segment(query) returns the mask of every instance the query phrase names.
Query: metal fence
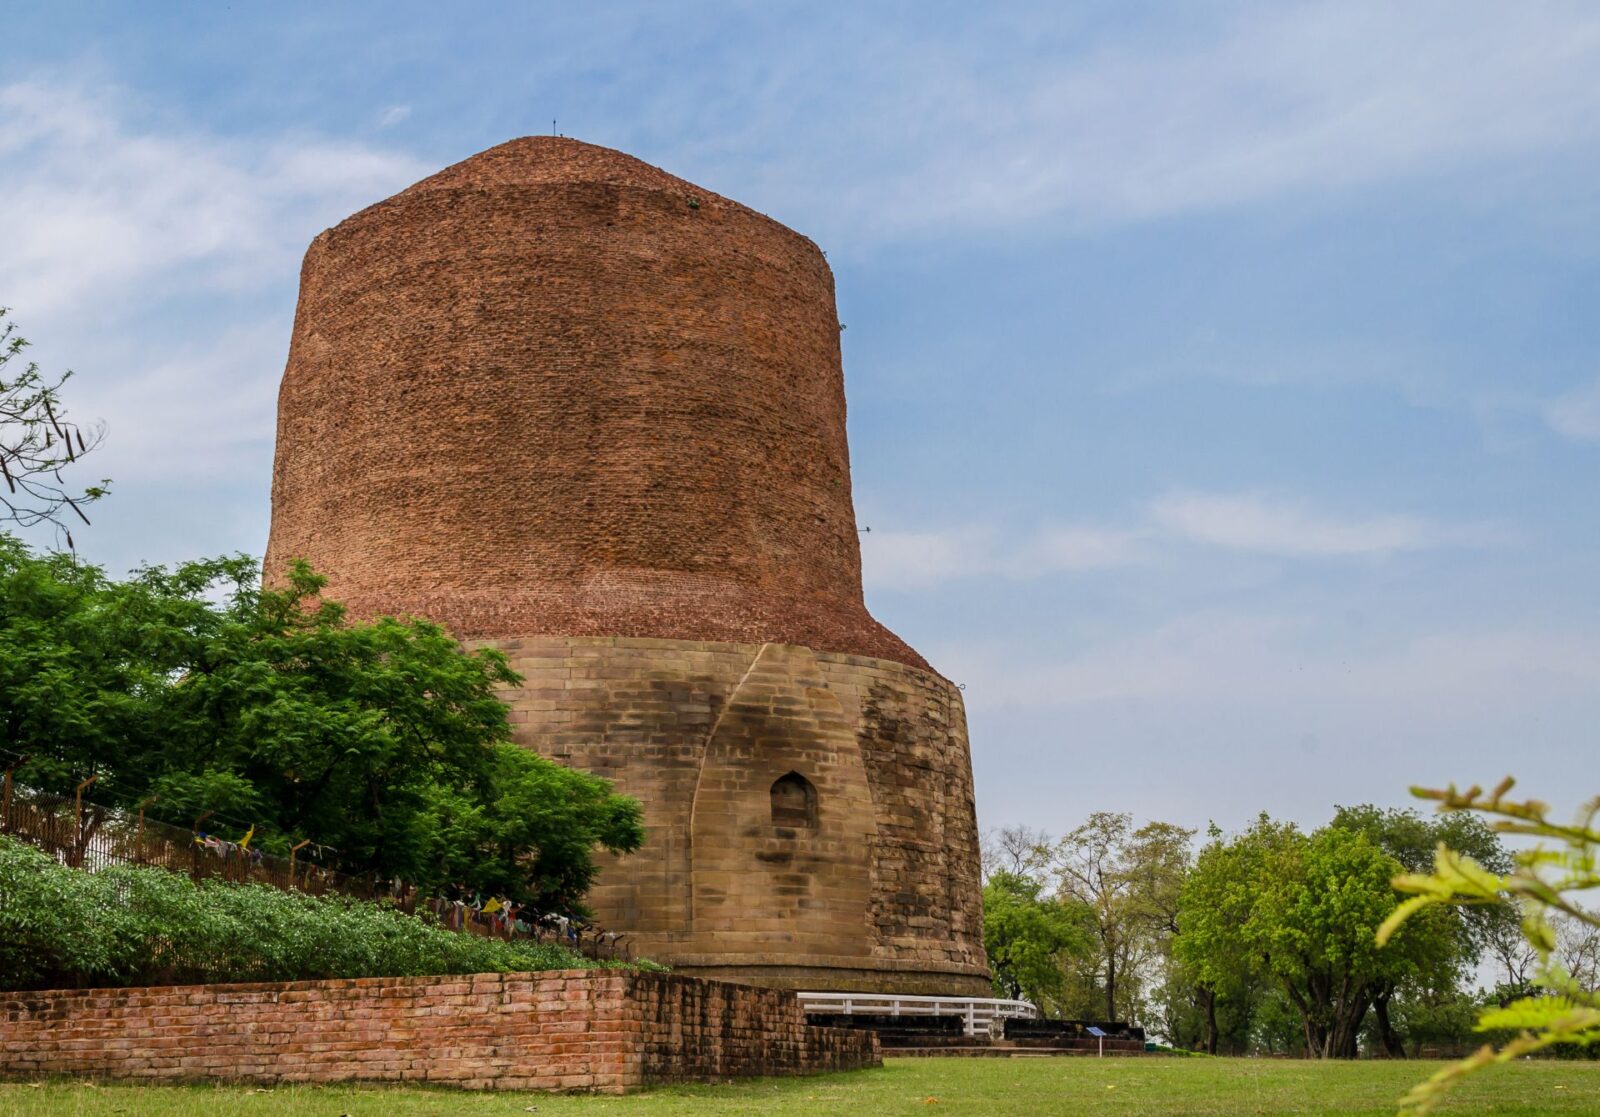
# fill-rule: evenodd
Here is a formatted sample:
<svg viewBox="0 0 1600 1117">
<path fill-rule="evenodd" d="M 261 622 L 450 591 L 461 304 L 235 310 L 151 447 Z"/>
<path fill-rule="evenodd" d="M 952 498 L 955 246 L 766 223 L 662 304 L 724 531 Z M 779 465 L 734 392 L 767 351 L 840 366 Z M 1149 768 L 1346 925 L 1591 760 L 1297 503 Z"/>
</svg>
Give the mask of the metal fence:
<svg viewBox="0 0 1600 1117">
<path fill-rule="evenodd" d="M 206 816 L 201 817 L 192 831 L 145 817 L 144 811 L 124 811 L 77 798 L 9 787 L 0 793 L 0 832 L 36 846 L 69 867 L 95 871 L 114 865 L 154 867 L 187 874 L 196 881 L 215 878 L 237 883 L 257 883 L 318 895 L 333 892 L 366 899 L 376 898 L 374 884 L 321 866 L 296 849 L 287 857 L 273 856 L 251 847 L 246 833 L 231 840 L 205 829 Z"/>
<path fill-rule="evenodd" d="M 265 853 L 252 845 L 253 830 L 223 829 L 211 823 L 212 815 L 200 815 L 189 830 L 147 817 L 144 811 L 113 808 L 74 796 L 55 795 L 13 786 L 8 772 L 0 789 L 0 833 L 37 847 L 66 866 L 91 872 L 118 865 L 149 867 L 186 874 L 197 883 L 208 880 L 258 884 L 314 895 L 332 894 L 389 903 L 405 913 L 431 912 L 443 927 L 457 932 L 504 939 L 562 943 L 598 960 L 632 959 L 625 936 L 563 917 L 526 911 L 502 899 L 426 897 L 405 883 L 346 874 L 317 862 L 318 848 L 311 842 L 300 842 L 286 857 Z"/>
</svg>

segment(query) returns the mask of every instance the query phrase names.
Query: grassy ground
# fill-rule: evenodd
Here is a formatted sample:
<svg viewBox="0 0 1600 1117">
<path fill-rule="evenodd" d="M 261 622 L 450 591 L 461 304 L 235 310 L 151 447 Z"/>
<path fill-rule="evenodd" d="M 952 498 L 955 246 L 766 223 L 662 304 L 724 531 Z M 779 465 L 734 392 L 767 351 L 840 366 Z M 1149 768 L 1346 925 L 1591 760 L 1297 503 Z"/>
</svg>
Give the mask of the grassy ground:
<svg viewBox="0 0 1600 1117">
<path fill-rule="evenodd" d="M 700 1115 L 866 1114 L 870 1117 L 929 1114 L 1127 1117 L 1225 1117 L 1286 1114 L 1349 1117 L 1393 1114 L 1395 1099 L 1438 1064 L 1372 1062 L 1333 1064 L 1264 1060 L 1140 1059 L 932 1059 L 890 1060 L 881 1070 L 799 1079 L 772 1079 L 723 1085 L 662 1089 L 623 1098 L 526 1094 L 484 1094 L 377 1087 L 186 1088 L 89 1086 L 71 1083 L 0 1084 L 0 1114 L 165 1117 L 394 1117 L 510 1115 L 535 1112 L 544 1117 L 658 1117 Z M 1443 1114 L 1504 1115 L 1600 1114 L 1600 1064 L 1539 1062 L 1490 1071 L 1469 1082 L 1439 1111 Z"/>
</svg>

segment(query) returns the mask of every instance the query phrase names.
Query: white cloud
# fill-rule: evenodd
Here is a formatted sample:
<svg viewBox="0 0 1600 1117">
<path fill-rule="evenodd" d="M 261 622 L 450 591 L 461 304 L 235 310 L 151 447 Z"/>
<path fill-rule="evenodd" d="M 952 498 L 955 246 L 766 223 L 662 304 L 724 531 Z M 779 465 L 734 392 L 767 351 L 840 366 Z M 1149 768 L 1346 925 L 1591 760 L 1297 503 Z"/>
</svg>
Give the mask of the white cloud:
<svg viewBox="0 0 1600 1117">
<path fill-rule="evenodd" d="M 1051 526 L 1031 533 L 1006 533 L 992 528 L 977 526 L 922 532 L 874 531 L 863 537 L 864 580 L 870 587 L 891 590 L 917 590 L 964 577 L 994 576 L 1015 579 L 1029 579 L 1056 573 L 1125 567 L 1141 561 L 1135 534 L 1090 526 Z"/>
<path fill-rule="evenodd" d="M 979 525 L 916 532 L 876 531 L 863 538 L 864 577 L 869 587 L 886 590 L 920 590 L 960 578 L 989 576 L 1023 580 L 1064 573 L 1117 569 L 1156 562 L 1178 546 L 1200 546 L 1281 558 L 1380 558 L 1400 553 L 1438 549 L 1497 547 L 1514 542 L 1514 534 L 1497 524 L 1451 524 L 1420 517 L 1391 514 L 1345 517 L 1329 514 L 1293 500 L 1256 493 L 1171 492 L 1156 499 L 1128 526 L 1047 526 L 1028 532 L 1007 532 Z"/>
<path fill-rule="evenodd" d="M 945 531 L 903 532 L 875 530 L 864 536 L 862 543 L 863 579 L 867 586 L 895 590 L 917 590 L 967 576 L 994 572 L 991 534 L 981 529 L 955 529 Z"/>
<path fill-rule="evenodd" d="M 109 439 L 86 470 L 118 481 L 118 502 L 141 501 L 137 482 L 203 476 L 209 483 L 240 479 L 264 488 L 270 469 L 275 391 L 289 342 L 288 316 L 301 253 L 319 230 L 423 176 L 428 169 L 409 156 L 353 143 L 307 138 L 224 139 L 188 126 L 145 123 L 126 91 L 38 80 L 0 85 L 0 210 L 10 215 L 0 267 L 0 295 L 51 370 L 71 365 L 81 372 L 68 397 L 75 416 L 107 420 Z"/>
<path fill-rule="evenodd" d="M 1040 657 L 1031 663 L 1015 649 L 966 645 L 933 651 L 942 671 L 967 685 L 967 703 L 978 708 L 1056 707 L 1114 702 L 1172 703 L 1235 711 L 1271 709 L 1311 721 L 1336 710 L 1362 710 L 1369 718 L 1459 717 L 1485 705 L 1523 711 L 1532 702 L 1593 695 L 1600 682 L 1600 639 L 1591 633 L 1540 631 L 1518 628 L 1409 635 L 1388 646 L 1347 648 L 1333 635 L 1338 626 L 1325 618 L 1200 612 L 1094 644 L 1067 658 Z"/>
<path fill-rule="evenodd" d="M 150 351 L 150 359 L 124 368 L 119 376 L 82 400 L 84 411 L 111 416 L 112 436 L 99 452 L 91 469 L 109 473 L 120 484 L 169 478 L 202 476 L 208 480 L 238 476 L 265 480 L 270 477 L 278 379 L 283 365 L 291 322 L 272 317 L 227 328 L 215 337 L 178 341 Z"/>
<path fill-rule="evenodd" d="M 1255 494 L 1174 493 L 1155 500 L 1150 509 L 1154 524 L 1175 538 L 1206 545 L 1270 555 L 1297 557 L 1387 556 L 1395 553 L 1488 542 L 1493 538 L 1485 529 L 1455 527 L 1401 514 L 1341 518 L 1318 512 L 1296 503 Z"/>
<path fill-rule="evenodd" d="M 1202 613 L 1176 619 L 1149 630 L 1107 640 L 1068 658 L 1014 656 L 1008 661 L 1002 650 L 969 644 L 932 653 L 942 672 L 966 685 L 968 705 L 982 708 L 1052 706 L 1114 701 L 1170 699 L 1210 694 L 1223 677 L 1234 681 L 1262 664 L 1276 650 L 1288 621 L 1280 617 Z M 1230 681 L 1229 690 L 1238 691 L 1237 682 Z"/>
<path fill-rule="evenodd" d="M 1097 570 L 1129 566 L 1143 561 L 1138 545 L 1138 533 L 1078 525 L 1047 527 L 1013 555 L 1008 571 L 1012 577 L 1028 577 L 1055 572 Z"/>
<path fill-rule="evenodd" d="M 1254 613 L 1210 609 L 1103 633 L 1064 617 L 1060 625 L 1075 647 L 1030 647 L 1025 640 L 955 641 L 921 648 L 945 675 L 964 684 L 981 811 L 987 821 L 1065 827 L 1091 810 L 1130 807 L 1189 826 L 1243 825 L 1261 808 L 1311 826 L 1322 824 L 1335 802 L 1407 805 L 1407 785 L 1496 780 L 1513 771 L 1529 790 L 1558 796 L 1591 743 L 1600 705 L 1600 636 L 1582 627 L 1483 622 L 1459 615 L 1433 631 L 1409 631 L 1403 604 L 1372 601 L 1363 622 L 1341 607 Z"/>
<path fill-rule="evenodd" d="M 410 116 L 412 110 L 409 105 L 394 105 L 387 108 L 380 114 L 377 125 L 380 129 L 392 127 L 402 122 Z"/>
<path fill-rule="evenodd" d="M 0 208 L 11 216 L 0 271 L 0 291 L 24 319 L 86 316 L 91 301 L 136 306 L 176 287 L 199 290 L 215 284 L 248 288 L 292 278 L 295 259 L 319 229 L 421 177 L 426 168 L 408 156 L 345 142 L 271 137 L 255 142 L 220 138 L 195 130 L 156 128 L 136 122 L 125 91 L 25 80 L 0 87 L 0 113 L 7 125 L 0 137 Z"/>
<path fill-rule="evenodd" d="M 799 44 L 787 66 L 776 67 L 755 115 L 730 100 L 728 126 L 686 142 L 699 161 L 729 163 L 729 177 L 759 179 L 758 193 L 821 232 L 834 223 L 839 240 L 1054 222 L 1093 228 L 1294 195 L 1314 195 L 1545 152 L 1567 155 L 1600 139 L 1600 10 L 1582 2 L 1520 5 L 1440 0 L 1401 4 L 1336 0 L 1324 3 L 1231 5 L 1185 21 L 1180 34 L 1135 21 L 1132 40 L 1071 34 L 1071 20 L 1053 5 L 1007 42 L 1003 67 L 983 46 L 858 25 L 843 46 L 830 35 L 825 58 Z M 818 74 L 878 74 L 877 80 L 829 82 L 839 93 L 817 92 Z M 764 151 L 765 136 L 783 136 L 784 148 Z M 684 114 L 676 100 L 657 111 Z"/>
<path fill-rule="evenodd" d="M 1600 378 L 1592 383 L 1565 395 L 1545 406 L 1544 417 L 1551 428 L 1568 437 L 1581 440 L 1600 440 Z"/>
</svg>

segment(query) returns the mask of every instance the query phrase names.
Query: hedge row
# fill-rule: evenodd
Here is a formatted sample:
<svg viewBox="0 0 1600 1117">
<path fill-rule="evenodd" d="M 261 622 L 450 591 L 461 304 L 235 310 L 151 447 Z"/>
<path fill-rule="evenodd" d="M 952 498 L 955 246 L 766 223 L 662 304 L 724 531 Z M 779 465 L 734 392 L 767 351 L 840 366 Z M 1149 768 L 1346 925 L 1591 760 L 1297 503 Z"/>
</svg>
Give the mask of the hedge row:
<svg viewBox="0 0 1600 1117">
<path fill-rule="evenodd" d="M 67 868 L 35 848 L 0 835 L 0 989 L 28 989 L 260 981 L 525 971 L 596 966 L 582 955 L 558 945 L 492 940 L 446 930 L 429 918 L 409 916 L 385 905 L 339 897 L 314 897 L 267 887 L 212 881 L 197 884 L 180 874 L 158 869 L 120 867 L 91 873 Z"/>
</svg>

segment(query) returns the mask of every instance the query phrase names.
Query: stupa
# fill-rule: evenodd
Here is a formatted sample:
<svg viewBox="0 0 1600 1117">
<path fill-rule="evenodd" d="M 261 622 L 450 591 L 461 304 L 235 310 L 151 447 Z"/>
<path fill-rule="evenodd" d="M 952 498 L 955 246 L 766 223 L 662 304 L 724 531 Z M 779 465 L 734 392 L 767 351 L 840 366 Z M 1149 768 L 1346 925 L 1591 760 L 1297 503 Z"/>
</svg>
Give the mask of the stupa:
<svg viewBox="0 0 1600 1117">
<path fill-rule="evenodd" d="M 982 948 L 978 840 L 961 694 L 865 609 L 850 479 L 840 341 L 831 270 L 815 244 L 766 216 L 616 151 L 553 136 L 512 140 L 450 167 L 322 232 L 308 249 L 280 401 L 268 574 L 306 557 L 355 616 L 425 615 L 467 641 L 501 647 L 526 682 L 505 694 L 520 744 L 605 777 L 644 804 L 648 838 L 640 853 L 608 861 L 589 900 L 603 926 L 627 934 L 635 951 L 693 974 L 793 988 L 984 996 L 990 986 Z"/>
</svg>

